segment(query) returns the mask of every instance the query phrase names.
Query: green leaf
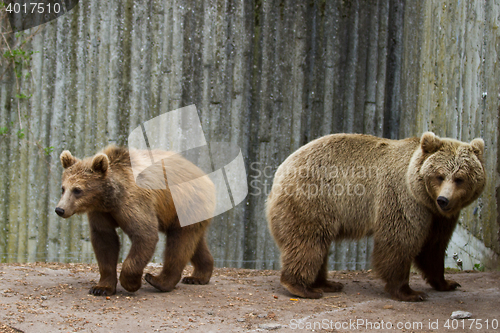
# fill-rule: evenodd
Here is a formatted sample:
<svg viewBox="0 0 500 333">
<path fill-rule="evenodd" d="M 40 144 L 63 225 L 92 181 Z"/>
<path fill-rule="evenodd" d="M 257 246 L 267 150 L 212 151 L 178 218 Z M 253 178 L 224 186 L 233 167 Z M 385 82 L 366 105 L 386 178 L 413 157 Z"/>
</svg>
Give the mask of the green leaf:
<svg viewBox="0 0 500 333">
<path fill-rule="evenodd" d="M 23 139 L 25 136 L 24 129 L 20 129 L 19 131 L 18 129 L 17 135 L 19 139 Z"/>
<path fill-rule="evenodd" d="M 21 94 L 16 94 L 15 97 L 21 99 L 28 99 L 32 97 L 32 94 L 31 94 L 28 96 L 27 96 L 23 93 L 19 93 Z"/>
<path fill-rule="evenodd" d="M 7 133 L 8 131 L 8 127 L 0 127 L 0 135 L 3 135 Z"/>
<path fill-rule="evenodd" d="M 46 147 L 44 148 L 45 154 L 46 155 L 50 155 L 50 153 L 54 151 L 54 147 L 52 146 L 48 147 Z"/>
</svg>

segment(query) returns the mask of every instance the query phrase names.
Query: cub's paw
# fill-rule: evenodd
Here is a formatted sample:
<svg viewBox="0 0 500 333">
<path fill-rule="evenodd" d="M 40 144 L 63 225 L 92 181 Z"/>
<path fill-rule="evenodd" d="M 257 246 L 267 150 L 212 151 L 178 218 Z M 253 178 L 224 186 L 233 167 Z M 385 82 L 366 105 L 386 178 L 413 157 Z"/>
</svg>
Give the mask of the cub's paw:
<svg viewBox="0 0 500 333">
<path fill-rule="evenodd" d="M 164 292 L 168 292 L 174 289 L 175 285 L 175 284 L 170 283 L 166 283 L 159 278 L 149 273 L 145 274 L 145 280 L 151 285 L 157 289 Z"/>
<path fill-rule="evenodd" d="M 120 273 L 120 283 L 124 289 L 130 292 L 134 292 L 141 288 L 142 280 L 142 275 L 133 275 L 123 274 L 123 271 L 121 275 Z"/>
<path fill-rule="evenodd" d="M 115 294 L 116 292 L 116 288 L 106 287 L 95 285 L 89 290 L 89 294 L 96 296 L 110 296 Z"/>
<path fill-rule="evenodd" d="M 186 284 L 203 285 L 208 283 L 209 281 L 209 280 L 191 276 L 187 276 L 189 277 L 185 277 L 182 279 L 182 283 Z"/>
</svg>

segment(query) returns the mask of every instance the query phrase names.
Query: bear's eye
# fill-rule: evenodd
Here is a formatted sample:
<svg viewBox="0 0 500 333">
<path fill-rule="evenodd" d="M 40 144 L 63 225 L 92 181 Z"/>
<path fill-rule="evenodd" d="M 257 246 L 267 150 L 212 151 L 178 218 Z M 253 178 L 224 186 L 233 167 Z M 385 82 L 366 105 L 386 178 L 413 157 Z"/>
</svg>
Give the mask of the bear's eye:
<svg viewBox="0 0 500 333">
<path fill-rule="evenodd" d="M 442 176 L 437 176 L 436 178 L 439 182 L 443 182 L 444 181 L 444 177 Z"/>
<path fill-rule="evenodd" d="M 72 190 L 73 194 L 78 195 L 80 195 L 82 192 L 83 191 L 79 188 L 75 188 Z"/>
<path fill-rule="evenodd" d="M 61 189 L 62 190 L 62 194 L 64 194 L 65 190 L 65 189 L 64 185 Z"/>
<path fill-rule="evenodd" d="M 463 183 L 464 181 L 464 179 L 462 178 L 455 178 L 455 180 L 454 180 L 457 185 L 459 185 Z"/>
</svg>

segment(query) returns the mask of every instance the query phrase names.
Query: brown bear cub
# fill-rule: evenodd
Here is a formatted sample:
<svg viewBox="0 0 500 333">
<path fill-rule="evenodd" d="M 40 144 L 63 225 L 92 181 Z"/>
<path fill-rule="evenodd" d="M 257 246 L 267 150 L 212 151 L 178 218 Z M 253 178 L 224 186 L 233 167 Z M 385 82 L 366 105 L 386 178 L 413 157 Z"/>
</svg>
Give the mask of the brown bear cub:
<svg viewBox="0 0 500 333">
<path fill-rule="evenodd" d="M 159 230 L 168 236 L 164 256 L 163 269 L 159 275 L 145 274 L 146 281 L 161 291 L 171 291 L 181 279 L 181 274 L 188 261 L 192 262 L 194 269 L 192 276 L 183 278 L 182 282 L 190 284 L 207 284 L 212 274 L 214 260 L 206 244 L 205 233 L 211 219 L 181 227 L 169 188 L 161 189 L 150 189 L 138 186 L 135 180 L 130 160 L 134 161 L 134 166 L 151 164 L 151 159 L 163 161 L 164 168 L 169 168 L 169 175 L 175 172 L 177 184 L 198 177 L 198 188 L 186 190 L 182 201 L 186 206 L 197 202 L 197 207 L 176 207 L 184 209 L 215 211 L 215 187 L 208 177 L 199 168 L 180 156 L 170 152 L 129 150 L 125 148 L 111 146 L 95 156 L 81 160 L 76 158 L 68 151 L 63 151 L 60 157 L 64 171 L 62 177 L 62 196 L 55 212 L 66 219 L 76 213 L 87 213 L 91 240 L 100 271 L 100 281 L 88 291 L 94 295 L 112 295 L 116 293 L 117 277 L 117 266 L 120 244 L 116 229 L 121 228 L 128 236 L 132 243 L 129 253 L 123 263 L 119 281 L 127 291 L 133 292 L 140 288 L 144 269 L 153 256 L 158 239 Z M 157 176 L 163 177 L 163 173 L 157 174 L 153 172 L 149 176 L 149 181 L 154 182 Z"/>
<path fill-rule="evenodd" d="M 328 251 L 332 242 L 344 239 L 357 239 L 371 235 L 375 238 L 372 262 L 374 269 L 386 283 L 385 289 L 395 299 L 405 301 L 422 301 L 426 295 L 409 287 L 410 268 L 412 263 L 418 267 L 426 281 L 435 289 L 441 291 L 453 290 L 459 286 L 457 282 L 444 279 L 445 250 L 456 226 L 460 210 L 473 202 L 483 191 L 486 179 L 484 164 L 484 140 L 475 138 L 470 144 L 451 139 L 437 137 L 429 131 L 418 138 L 392 140 L 357 134 L 340 134 L 330 135 L 317 139 L 302 147 L 287 158 L 277 170 L 267 204 L 267 216 L 271 232 L 281 251 L 282 272 L 281 283 L 292 294 L 307 298 L 320 298 L 324 292 L 333 292 L 342 290 L 342 284 L 327 280 Z"/>
</svg>

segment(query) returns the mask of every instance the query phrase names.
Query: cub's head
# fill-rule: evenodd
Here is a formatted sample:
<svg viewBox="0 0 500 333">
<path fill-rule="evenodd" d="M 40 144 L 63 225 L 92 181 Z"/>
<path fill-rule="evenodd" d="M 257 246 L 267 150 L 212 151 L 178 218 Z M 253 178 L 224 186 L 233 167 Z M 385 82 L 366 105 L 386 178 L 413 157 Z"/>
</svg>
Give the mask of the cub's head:
<svg viewBox="0 0 500 333">
<path fill-rule="evenodd" d="M 55 210 L 58 215 L 62 217 L 67 218 L 75 214 L 82 213 L 101 208 L 106 200 L 107 190 L 107 176 L 109 165 L 109 160 L 107 154 L 99 153 L 93 157 L 82 160 L 76 158 L 67 150 L 61 153 L 60 158 L 64 171 L 62 177 L 62 196 Z"/>
<path fill-rule="evenodd" d="M 462 142 L 452 139 L 440 138 L 431 132 L 427 132 L 422 135 L 419 148 L 415 152 L 410 163 L 407 175 L 408 185 L 416 199 L 431 209 L 445 216 L 450 216 L 458 214 L 460 210 L 476 200 L 485 187 L 486 177 L 484 166 L 484 140 L 477 138 L 468 143 Z"/>
</svg>

